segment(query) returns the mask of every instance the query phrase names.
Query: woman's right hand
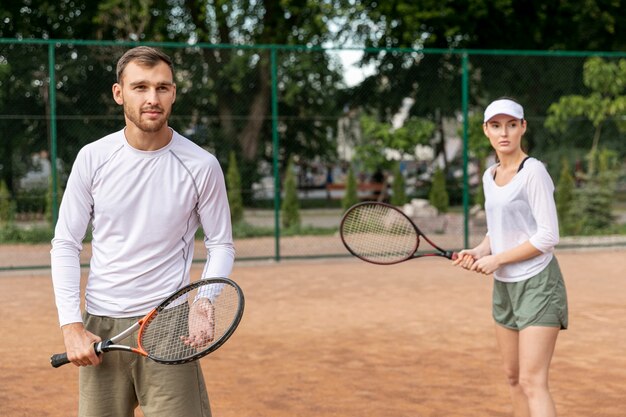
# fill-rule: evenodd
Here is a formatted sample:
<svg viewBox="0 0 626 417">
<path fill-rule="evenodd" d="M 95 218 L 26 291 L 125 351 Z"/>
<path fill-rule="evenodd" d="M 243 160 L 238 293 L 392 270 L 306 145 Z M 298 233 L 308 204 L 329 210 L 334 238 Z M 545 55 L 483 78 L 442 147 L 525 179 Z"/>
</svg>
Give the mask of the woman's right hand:
<svg viewBox="0 0 626 417">
<path fill-rule="evenodd" d="M 483 257 L 491 254 L 490 243 L 489 237 L 485 236 L 484 240 L 478 245 L 472 249 L 461 250 L 458 254 L 457 258 L 453 264 L 461 267 L 468 270 L 472 270 L 475 265 L 476 261 Z"/>
<path fill-rule="evenodd" d="M 470 270 L 478 258 L 479 257 L 475 249 L 467 249 L 460 251 L 457 255 L 457 259 L 453 263 L 453 265 L 461 267 L 465 269 Z"/>
</svg>

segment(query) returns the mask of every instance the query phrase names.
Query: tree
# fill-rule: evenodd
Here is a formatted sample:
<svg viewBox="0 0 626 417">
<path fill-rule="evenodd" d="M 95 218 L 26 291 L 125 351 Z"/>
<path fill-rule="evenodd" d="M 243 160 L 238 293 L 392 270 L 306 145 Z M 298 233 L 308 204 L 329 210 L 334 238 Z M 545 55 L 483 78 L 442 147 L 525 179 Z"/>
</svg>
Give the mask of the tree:
<svg viewBox="0 0 626 417">
<path fill-rule="evenodd" d="M 350 167 L 347 174 L 346 180 L 345 193 L 341 201 L 341 206 L 344 212 L 348 210 L 351 207 L 359 202 L 357 186 L 357 180 L 352 167 Z"/>
<path fill-rule="evenodd" d="M 48 180 L 48 185 L 46 193 L 46 203 L 44 215 L 46 220 L 50 225 L 54 227 L 54 221 L 53 217 L 54 207 L 53 189 L 53 185 L 52 176 Z M 62 191 L 60 183 L 57 183 L 57 188 L 56 192 L 57 196 L 57 205 L 62 199 Z"/>
<path fill-rule="evenodd" d="M 626 15 L 620 11 L 626 6 L 626 0 L 618 0 L 608 5 L 606 1 L 592 0 L 585 2 L 585 7 L 571 0 L 554 2 L 507 0 L 500 1 L 484 0 L 457 1 L 453 0 L 396 1 L 356 0 L 347 10 L 349 16 L 345 30 L 339 34 L 347 41 L 360 43 L 370 48 L 361 61 L 362 66 L 374 66 L 377 70 L 352 91 L 352 105 L 375 110 L 382 115 L 396 112 L 405 97 L 412 97 L 416 102 L 410 113 L 436 122 L 441 139 L 435 152 L 440 155 L 446 140 L 442 126 L 445 119 L 454 119 L 461 109 L 459 56 L 445 53 L 404 54 L 381 50 L 375 48 L 413 48 L 418 51 L 428 48 L 437 48 L 441 50 L 460 49 L 619 51 L 626 49 L 626 32 L 615 29 L 626 24 Z M 470 108 L 484 108 L 490 101 L 503 95 L 513 96 L 524 103 L 529 116 L 544 116 L 548 104 L 558 99 L 565 92 L 577 88 L 580 71 L 577 60 L 564 58 L 556 65 L 553 57 L 502 55 L 471 55 L 468 60 L 470 75 Z M 554 138 L 545 139 L 542 133 L 530 129 L 525 136 L 530 148 L 538 148 L 544 155 L 548 147 L 556 144 Z"/>
<path fill-rule="evenodd" d="M 240 222 L 244 219 L 244 208 L 242 196 L 241 179 L 238 167 L 235 152 L 230 152 L 229 163 L 226 178 L 226 182 L 228 190 L 228 198 L 231 214 L 231 219 L 234 224 Z"/>
<path fill-rule="evenodd" d="M 297 184 L 296 177 L 294 173 L 294 164 L 292 160 L 290 160 L 285 173 L 284 188 L 284 198 L 282 204 L 282 226 L 288 229 L 297 229 L 300 225 L 300 217 Z"/>
<path fill-rule="evenodd" d="M 30 168 L 30 157 L 33 152 L 50 148 L 50 110 L 48 75 L 48 45 L 21 43 L 3 45 L 0 63 L 0 73 L 3 67 L 10 69 L 8 80 L 0 75 L 0 114 L 8 114 L 2 108 L 11 109 L 10 114 L 35 115 L 14 120 L 10 119 L 0 120 L 0 130 L 6 134 L 3 138 L 3 148 L 0 152 L 0 163 L 3 177 L 14 195 L 18 187 L 17 180 Z M 59 156 L 66 161 L 72 161 L 80 146 L 98 137 L 99 132 L 115 124 L 104 119 L 95 124 L 89 124 L 88 118 L 75 117 L 93 113 L 93 109 L 106 109 L 116 107 L 110 103 L 110 90 L 113 79 L 110 71 L 100 71 L 111 64 L 111 57 L 117 53 L 104 52 L 99 48 L 92 48 L 93 55 L 88 54 L 91 49 L 73 45 L 55 47 L 56 70 L 57 116 L 70 115 L 77 118 L 73 120 L 58 118 L 57 135 L 64 138 L 58 149 Z M 0 37 L 23 39 L 95 39 L 93 20 L 97 14 L 97 4 L 68 0 L 27 2 L 10 0 L 0 4 L 0 15 L 3 23 L 0 27 Z M 94 89 L 104 84 L 103 90 L 109 94 L 94 93 Z"/>
<path fill-rule="evenodd" d="M 326 22 L 334 17 L 339 9 L 335 6 L 334 1 L 312 2 L 305 0 L 291 0 L 280 2 L 265 0 L 256 2 L 219 0 L 208 3 L 202 0 L 185 0 L 181 22 L 187 23 L 187 38 L 198 42 L 220 44 L 260 44 L 301 45 L 309 43 L 321 44 L 333 36 Z M 225 136 L 231 138 L 236 138 L 240 145 L 244 160 L 251 161 L 258 157 L 262 138 L 272 136 L 262 134 L 267 127 L 271 90 L 270 57 L 267 49 L 240 53 L 230 49 L 203 49 L 201 53 L 207 69 L 202 72 L 212 80 L 221 79 L 220 74 L 228 74 L 227 82 L 217 83 L 212 87 L 216 90 L 220 124 Z M 290 60 L 283 60 L 281 68 L 282 78 L 291 77 L 300 82 L 305 100 L 312 92 L 335 88 L 327 82 L 333 78 L 330 64 L 325 54 L 307 54 L 299 53 L 300 63 L 293 66 L 284 65 Z M 302 111 L 312 110 L 311 114 L 324 113 L 329 101 L 310 100 L 307 104 L 292 108 Z M 247 116 L 242 124 L 237 124 L 234 116 L 241 113 L 240 106 L 245 106 Z M 291 96 L 294 105 L 298 100 L 299 93 Z M 292 126 L 291 137 L 297 137 L 297 130 Z M 284 94 L 291 94 L 290 87 L 286 87 Z M 253 89 L 241 89 L 245 84 Z M 316 143 L 308 136 L 308 142 Z M 285 86 L 296 86 L 288 82 Z"/>
<path fill-rule="evenodd" d="M 31 1 L 6 0 L 0 6 L 0 37 L 27 39 L 91 39 L 180 42 L 185 48 L 166 47 L 180 70 L 176 79 L 179 90 L 173 126 L 202 146 L 213 150 L 223 164 L 233 148 L 240 152 L 243 190 L 258 179 L 257 163 L 271 160 L 270 102 L 271 61 L 268 49 L 251 46 L 274 44 L 285 46 L 277 52 L 278 97 L 281 156 L 332 159 L 336 118 L 344 106 L 359 108 L 379 121 L 387 122 L 401 107 L 407 96 L 415 101 L 407 117 L 424 119 L 433 124 L 436 150 L 441 156 L 446 143 L 445 121 L 457 119 L 460 105 L 460 54 L 445 52 L 454 48 L 602 50 L 625 50 L 626 32 L 615 29 L 625 25 L 624 0 L 607 2 L 588 0 L 583 8 L 570 0 L 549 3 L 512 0 L 425 1 L 325 0 L 316 3 L 305 0 L 268 1 L 228 0 L 161 0 Z M 59 156 L 69 163 L 82 145 L 122 125 L 121 111 L 110 99 L 110 85 L 114 80 L 114 60 L 124 48 L 63 44 L 55 49 L 57 77 L 57 113 L 61 116 L 57 127 L 60 138 Z M 19 121 L 0 119 L 0 131 L 8 132 L 0 150 L 1 173 L 11 191 L 15 188 L 11 180 L 28 169 L 27 153 L 47 147 L 50 109 L 42 103 L 47 103 L 47 45 L 16 44 L 3 47 L 0 69 L 0 108 L 3 114 L 33 114 L 38 117 Z M 470 105 L 477 108 L 502 93 L 512 94 L 528 105 L 531 114 L 545 114 L 546 106 L 571 89 L 581 70 L 574 60 L 563 60 L 557 65 L 544 57 L 471 56 Z M 358 85 L 350 88 L 343 83 L 338 64 L 328 53 L 314 49 L 327 44 L 342 45 L 347 42 L 368 47 L 361 64 L 374 66 L 373 74 Z M 527 136 L 530 144 L 552 146 L 558 143 L 534 139 L 532 129 Z M 410 51 L 380 50 L 376 48 L 415 48 Z M 422 52 L 425 48 L 440 48 L 437 52 Z M 243 45 L 238 50 L 223 45 Z"/>
<path fill-rule="evenodd" d="M 407 201 L 405 186 L 405 180 L 400 168 L 400 162 L 395 162 L 392 173 L 393 181 L 392 185 L 392 189 L 391 204 L 396 206 L 400 206 L 404 205 Z"/>
<path fill-rule="evenodd" d="M 575 215 L 576 220 L 573 226 L 572 233 L 582 235 L 593 235 L 611 232 L 614 221 L 612 212 L 617 174 L 618 161 L 614 152 L 605 149 L 601 149 L 589 154 L 588 168 L 585 174 L 582 187 L 576 190 L 572 207 L 572 211 Z"/>
<path fill-rule="evenodd" d="M 415 159 L 415 149 L 417 145 L 428 145 L 435 129 L 435 125 L 427 119 L 415 117 L 406 120 L 402 127 L 394 129 L 388 121 L 378 121 L 376 117 L 364 114 L 360 118 L 362 137 L 360 142 L 355 147 L 355 158 L 367 170 L 371 172 L 383 168 L 390 169 L 393 161 L 386 151 L 392 151 L 396 153 L 395 158 L 401 160 L 406 158 Z"/>
<path fill-rule="evenodd" d="M 250 48 L 249 45 L 319 45 L 334 37 L 327 24 L 341 9 L 337 0 L 310 3 L 305 0 L 272 1 L 220 0 L 209 2 L 202 0 L 139 0 L 130 3 L 122 0 L 76 1 L 71 0 L 27 2 L 9 0 L 0 4 L 0 36 L 21 38 L 90 39 L 145 41 L 174 41 L 184 47 L 163 47 L 174 60 L 178 93 L 175 112 L 171 120 L 172 126 L 200 145 L 213 151 L 225 166 L 230 150 L 236 149 L 242 160 L 242 188 L 247 191 L 260 175 L 257 170 L 257 163 L 271 160 L 270 101 L 270 54 L 267 48 Z M 123 121 L 120 109 L 110 100 L 110 84 L 115 81 L 114 61 L 127 47 L 117 46 L 106 47 L 63 44 L 55 49 L 57 76 L 57 115 L 71 115 L 58 123 L 59 157 L 70 162 L 83 145 L 119 127 Z M 282 154 L 287 158 L 291 156 L 333 158 L 334 150 L 329 133 L 334 126 L 333 118 L 342 103 L 330 98 L 341 84 L 341 75 L 337 66 L 324 51 L 311 52 L 295 50 L 277 53 L 277 70 L 282 81 L 279 91 Z M 48 84 L 40 82 L 47 77 L 47 46 L 22 44 L 7 47 L 25 52 L 14 59 L 3 50 L 0 66 L 6 61 L 12 66 L 8 72 L 14 80 L 2 84 L 12 101 L 4 101 L 9 109 L 24 109 L 23 114 L 46 114 Z M 38 117 L 14 128 L 25 132 L 21 135 L 10 135 L 12 143 L 5 143 L 6 154 L 28 155 L 20 149 L 45 149 L 48 117 Z M 0 165 L 12 173 L 18 168 L 10 164 L 10 158 L 0 154 Z M 224 48 L 210 45 L 229 44 Z M 35 128 L 43 131 L 34 136 Z M 20 85 L 29 91 L 19 91 Z"/>
<path fill-rule="evenodd" d="M 449 195 L 447 191 L 446 185 L 445 174 L 441 168 L 437 168 L 435 171 L 431 187 L 429 194 L 429 201 L 431 205 L 437 209 L 439 213 L 447 213 L 449 206 Z"/>
<path fill-rule="evenodd" d="M 475 159 L 477 163 L 478 183 L 474 195 L 474 204 L 478 205 L 482 208 L 484 208 L 484 200 L 485 202 L 482 180 L 482 175 L 486 168 L 486 159 L 493 150 L 489 140 L 485 136 L 482 126 L 483 122 L 483 118 L 482 114 L 473 114 L 468 121 L 468 150 Z"/>
<path fill-rule="evenodd" d="M 61 39 L 87 39 L 86 34 L 93 34 L 93 19 L 97 12 L 97 5 L 86 1 L 64 0 L 56 0 L 52 1 L 44 0 L 26 2 L 17 0 L 5 0 L 0 7 L 0 13 L 3 23 L 0 27 L 0 37 L 7 38 Z"/>
<path fill-rule="evenodd" d="M 626 122 L 620 118 L 626 111 L 626 60 L 622 59 L 617 62 L 608 62 L 599 57 L 592 57 L 585 62 L 583 72 L 583 83 L 591 92 L 587 95 L 569 95 L 561 97 L 558 102 L 551 104 L 548 110 L 548 117 L 545 122 L 546 127 L 553 131 L 563 133 L 570 127 L 570 121 L 576 118 L 583 117 L 591 121 L 595 129 L 590 153 L 594 154 L 597 150 L 603 126 L 610 121 L 614 121 L 621 132 L 626 132 Z"/>
<path fill-rule="evenodd" d="M 172 5 L 166 0 L 137 0 L 131 3 L 127 0 L 100 0 L 97 9 L 97 14 L 94 18 L 97 39 L 127 39 L 135 41 L 162 41 L 174 39 L 176 32 L 167 30 L 172 26 L 172 14 L 167 14 Z"/>
<path fill-rule="evenodd" d="M 590 50 L 623 50 L 626 45 L 626 35 L 616 28 L 624 27 L 626 18 L 622 12 L 625 5 L 623 0 L 618 0 L 609 3 L 599 0 L 587 0 L 582 8 L 580 2 L 568 0 L 556 2 L 505 0 L 495 2 L 491 0 L 434 0 L 381 2 L 374 0 L 359 0 L 351 3 L 347 10 L 349 14 L 348 26 L 342 34 L 346 40 L 362 40 L 367 46 L 465 48 L 534 50 L 543 49 Z"/>
<path fill-rule="evenodd" d="M 572 232 L 574 228 L 573 224 L 577 215 L 572 210 L 572 206 L 574 199 L 574 192 L 575 184 L 570 165 L 567 159 L 563 157 L 561 171 L 557 185 L 555 195 L 555 200 L 557 209 L 557 213 L 559 221 L 560 230 L 563 235 L 568 235 Z"/>
<path fill-rule="evenodd" d="M 15 213 L 15 204 L 12 198 L 8 188 L 6 184 L 3 180 L 0 180 L 0 228 L 4 228 L 13 224 Z"/>
</svg>

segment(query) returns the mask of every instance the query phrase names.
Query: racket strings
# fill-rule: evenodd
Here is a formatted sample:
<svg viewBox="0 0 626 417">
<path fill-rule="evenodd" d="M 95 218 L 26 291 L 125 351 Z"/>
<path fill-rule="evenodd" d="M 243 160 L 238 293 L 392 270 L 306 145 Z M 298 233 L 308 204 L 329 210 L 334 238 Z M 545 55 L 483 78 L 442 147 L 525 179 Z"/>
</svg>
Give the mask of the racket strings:
<svg viewBox="0 0 626 417">
<path fill-rule="evenodd" d="M 149 322 L 145 324 L 140 335 L 140 344 L 152 359 L 162 361 L 184 361 L 210 349 L 221 340 L 231 327 L 238 313 L 239 307 L 239 295 L 236 289 L 230 285 L 210 283 L 192 291 L 185 293 L 174 299 Z"/>
<path fill-rule="evenodd" d="M 395 263 L 409 258 L 417 250 L 419 243 L 419 237 L 410 221 L 404 215 L 392 208 L 377 204 L 365 204 L 357 207 L 345 216 L 342 226 L 342 236 L 345 244 L 355 255 L 373 262 L 382 263 Z"/>
</svg>

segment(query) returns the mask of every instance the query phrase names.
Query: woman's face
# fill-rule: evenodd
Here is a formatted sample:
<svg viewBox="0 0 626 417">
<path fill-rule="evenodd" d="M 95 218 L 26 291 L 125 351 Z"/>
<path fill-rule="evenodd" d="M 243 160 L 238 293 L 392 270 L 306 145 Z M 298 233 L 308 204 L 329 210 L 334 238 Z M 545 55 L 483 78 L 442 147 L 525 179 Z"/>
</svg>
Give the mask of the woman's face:
<svg viewBox="0 0 626 417">
<path fill-rule="evenodd" d="M 508 115 L 501 114 L 493 117 L 487 122 L 483 124 L 483 129 L 485 134 L 489 139 L 492 146 L 498 155 L 502 155 L 513 154 L 521 150 L 521 139 L 526 130 L 526 121 L 518 119 Z"/>
</svg>

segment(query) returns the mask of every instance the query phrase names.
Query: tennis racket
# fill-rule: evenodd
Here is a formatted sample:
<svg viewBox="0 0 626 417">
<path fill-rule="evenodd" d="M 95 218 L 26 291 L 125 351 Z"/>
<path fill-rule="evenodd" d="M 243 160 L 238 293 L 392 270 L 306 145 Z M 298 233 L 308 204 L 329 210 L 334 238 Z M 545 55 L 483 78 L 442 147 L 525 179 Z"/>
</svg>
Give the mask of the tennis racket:
<svg viewBox="0 0 626 417">
<path fill-rule="evenodd" d="M 244 298 L 242 290 L 234 281 L 226 278 L 210 278 L 199 280 L 184 287 L 172 294 L 146 315 L 126 330 L 110 339 L 94 344 L 94 349 L 97 354 L 113 351 L 124 351 L 138 354 L 164 364 L 180 364 L 196 360 L 218 349 L 233 334 L 241 319 L 244 308 Z M 52 355 L 50 361 L 54 368 L 70 363 L 66 353 Z M 121 341 L 136 333 L 137 331 L 137 347 L 117 344 Z"/>
<path fill-rule="evenodd" d="M 352 206 L 343 216 L 340 227 L 340 234 L 343 243 L 350 253 L 363 260 L 372 263 L 382 265 L 389 265 L 420 257 L 439 256 L 454 260 L 458 257 L 455 252 L 442 249 L 425 236 L 410 218 L 397 208 L 389 204 L 378 202 L 363 202 Z M 427 252 L 418 252 L 420 237 L 430 244 L 434 250 Z"/>
</svg>

